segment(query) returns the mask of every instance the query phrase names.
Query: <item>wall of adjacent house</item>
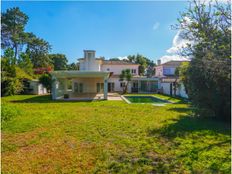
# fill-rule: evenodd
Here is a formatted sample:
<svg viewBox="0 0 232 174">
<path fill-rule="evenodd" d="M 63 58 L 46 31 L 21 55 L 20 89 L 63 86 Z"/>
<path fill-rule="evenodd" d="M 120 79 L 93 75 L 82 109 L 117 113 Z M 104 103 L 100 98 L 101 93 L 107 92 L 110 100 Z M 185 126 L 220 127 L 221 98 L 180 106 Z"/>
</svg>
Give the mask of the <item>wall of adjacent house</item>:
<svg viewBox="0 0 232 174">
<path fill-rule="evenodd" d="M 32 89 L 31 94 L 40 95 L 47 94 L 48 93 L 46 88 L 41 84 L 37 81 L 30 81 L 30 88 Z"/>
<path fill-rule="evenodd" d="M 162 90 L 163 94 L 171 95 L 170 94 L 170 83 L 161 83 L 160 86 Z"/>
<path fill-rule="evenodd" d="M 130 69 L 136 69 L 136 72 L 131 75 L 138 75 L 138 69 L 139 65 L 113 65 L 103 64 L 101 69 L 103 70 L 101 71 L 107 71 L 105 72 L 109 71 L 107 72 L 113 72 L 114 75 L 120 75 L 122 71 L 123 70 L 128 69 L 132 70 Z"/>
<path fill-rule="evenodd" d="M 184 98 L 188 98 L 188 96 L 185 90 L 185 88 L 183 84 L 184 83 L 180 83 L 180 84 L 176 92 L 176 95 Z M 164 95 L 165 94 L 170 95 L 170 83 L 161 83 L 161 87 Z M 174 88 L 173 86 L 172 93 L 173 95 L 174 93 Z"/>
<path fill-rule="evenodd" d="M 178 89 L 178 95 L 185 98 L 188 98 L 188 95 L 187 94 L 183 83 L 181 83 Z"/>
</svg>

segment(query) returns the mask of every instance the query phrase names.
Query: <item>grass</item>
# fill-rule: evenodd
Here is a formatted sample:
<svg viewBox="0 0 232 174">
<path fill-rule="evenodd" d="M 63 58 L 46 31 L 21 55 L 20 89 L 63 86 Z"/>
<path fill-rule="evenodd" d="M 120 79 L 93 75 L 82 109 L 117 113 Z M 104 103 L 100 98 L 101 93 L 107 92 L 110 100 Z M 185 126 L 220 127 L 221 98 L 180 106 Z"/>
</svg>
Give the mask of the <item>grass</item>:
<svg viewBox="0 0 232 174">
<path fill-rule="evenodd" d="M 128 104 L 123 101 L 96 101 L 92 102 L 56 101 L 52 101 L 49 96 L 40 96 L 23 95 L 2 98 L 2 118 L 2 161 L 2 173 L 230 173 L 230 126 L 222 123 L 207 119 L 201 119 L 190 116 L 192 111 L 188 104 L 179 99 L 160 95 L 156 95 L 161 98 L 170 100 L 175 103 L 160 107 L 147 104 Z"/>
</svg>

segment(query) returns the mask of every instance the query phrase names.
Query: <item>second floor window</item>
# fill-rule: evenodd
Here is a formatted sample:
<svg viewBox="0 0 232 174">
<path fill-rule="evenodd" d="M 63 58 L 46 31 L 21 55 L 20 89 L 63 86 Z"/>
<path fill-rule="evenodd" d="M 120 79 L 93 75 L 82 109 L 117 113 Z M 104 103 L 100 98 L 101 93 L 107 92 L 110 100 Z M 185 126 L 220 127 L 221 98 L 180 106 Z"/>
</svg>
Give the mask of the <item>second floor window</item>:
<svg viewBox="0 0 232 174">
<path fill-rule="evenodd" d="M 132 74 L 136 74 L 136 69 L 131 69 Z"/>
</svg>

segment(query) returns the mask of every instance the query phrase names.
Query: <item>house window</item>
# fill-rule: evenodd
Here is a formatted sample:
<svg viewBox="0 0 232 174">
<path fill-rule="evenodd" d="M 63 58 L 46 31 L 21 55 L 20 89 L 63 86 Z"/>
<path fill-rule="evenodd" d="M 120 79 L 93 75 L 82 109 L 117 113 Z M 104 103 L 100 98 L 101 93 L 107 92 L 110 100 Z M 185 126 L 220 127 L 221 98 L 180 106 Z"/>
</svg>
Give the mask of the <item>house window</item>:
<svg viewBox="0 0 232 174">
<path fill-rule="evenodd" d="M 121 82 L 120 85 L 120 87 L 125 87 L 125 82 Z"/>
<path fill-rule="evenodd" d="M 92 58 L 92 53 L 88 53 L 88 58 Z"/>
<path fill-rule="evenodd" d="M 110 71 L 109 67 L 108 69 L 107 67 L 107 71 Z"/>
<path fill-rule="evenodd" d="M 132 74 L 136 74 L 136 69 L 131 69 Z"/>
<path fill-rule="evenodd" d="M 67 90 L 72 91 L 72 80 L 67 80 Z"/>
</svg>

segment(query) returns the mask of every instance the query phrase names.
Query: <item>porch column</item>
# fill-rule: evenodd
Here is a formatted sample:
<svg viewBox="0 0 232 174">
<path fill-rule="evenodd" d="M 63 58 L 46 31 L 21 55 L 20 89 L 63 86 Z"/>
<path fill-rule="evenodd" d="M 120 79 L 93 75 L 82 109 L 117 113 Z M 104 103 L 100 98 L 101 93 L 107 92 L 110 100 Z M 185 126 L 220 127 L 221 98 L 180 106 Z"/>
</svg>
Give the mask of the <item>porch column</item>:
<svg viewBox="0 0 232 174">
<path fill-rule="evenodd" d="M 108 100 L 107 99 L 108 95 L 107 96 L 108 92 L 108 77 L 104 77 L 104 99 Z"/>
<path fill-rule="evenodd" d="M 55 100 L 57 96 L 57 89 L 56 91 L 57 85 L 57 80 L 53 75 L 52 78 L 52 99 Z"/>
<path fill-rule="evenodd" d="M 62 80 L 64 81 L 64 94 L 67 94 L 67 79 Z"/>
</svg>

